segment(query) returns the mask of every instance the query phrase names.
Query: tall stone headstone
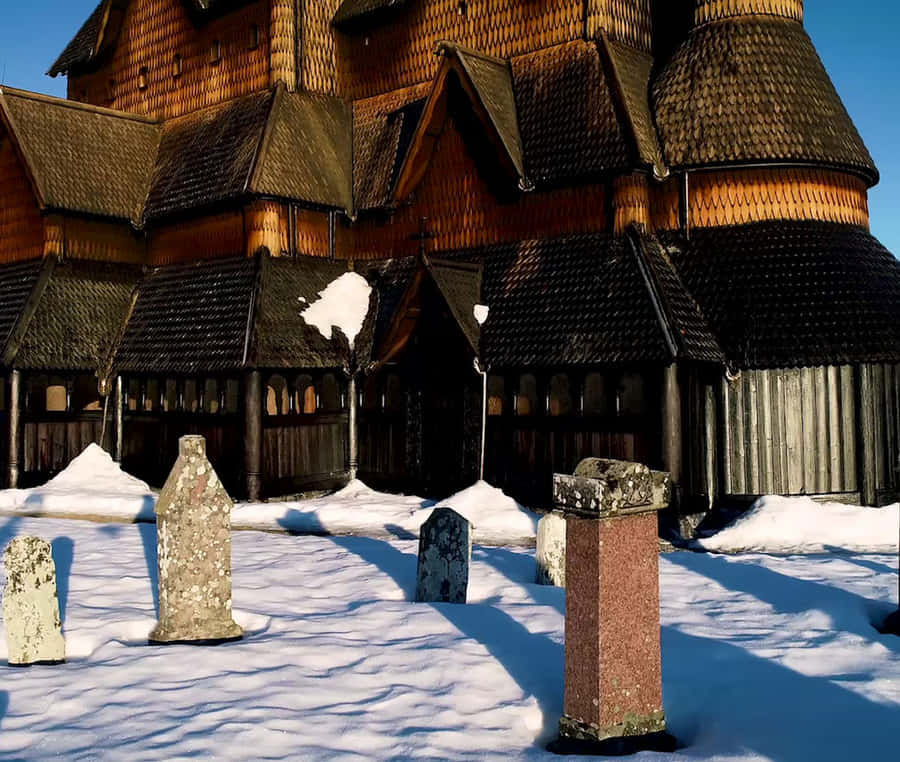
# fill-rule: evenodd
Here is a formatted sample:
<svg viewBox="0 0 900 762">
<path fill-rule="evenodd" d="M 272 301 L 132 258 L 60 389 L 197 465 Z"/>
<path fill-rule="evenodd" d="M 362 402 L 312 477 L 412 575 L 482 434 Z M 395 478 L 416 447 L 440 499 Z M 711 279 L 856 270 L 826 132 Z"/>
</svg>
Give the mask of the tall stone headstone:
<svg viewBox="0 0 900 762">
<path fill-rule="evenodd" d="M 13 539 L 4 551 L 4 562 L 7 578 L 2 605 L 4 626 L 8 651 L 8 663 L 12 666 L 27 666 L 33 664 L 60 663 L 65 660 L 65 644 L 61 629 L 55 565 L 49 543 L 37 537 L 27 536 Z"/>
<path fill-rule="evenodd" d="M 536 583 L 542 585 L 565 587 L 566 545 L 566 519 L 561 513 L 553 512 L 542 517 L 538 523 L 536 543 L 536 556 L 537 568 Z"/>
<path fill-rule="evenodd" d="M 657 512 L 666 507 L 667 480 L 655 477 L 645 465 L 617 461 L 592 459 L 579 465 L 574 476 L 554 475 L 554 504 L 566 517 L 566 630 L 564 715 L 560 721 L 559 738 L 550 747 L 553 752 L 607 755 L 627 754 L 642 750 L 673 751 L 675 740 L 667 733 L 662 701 Z"/>
<path fill-rule="evenodd" d="M 156 504 L 158 556 L 159 623 L 150 636 L 151 643 L 192 642 L 218 642 L 240 638 L 243 633 L 232 617 L 231 546 L 231 512 L 233 504 L 206 456 L 205 439 L 201 436 L 185 436 L 180 439 L 178 458 Z"/>
<path fill-rule="evenodd" d="M 420 602 L 435 602 L 466 603 L 469 572 L 472 549 L 472 528 L 469 521 L 450 508 L 436 508 L 420 530 L 416 599 Z"/>
</svg>

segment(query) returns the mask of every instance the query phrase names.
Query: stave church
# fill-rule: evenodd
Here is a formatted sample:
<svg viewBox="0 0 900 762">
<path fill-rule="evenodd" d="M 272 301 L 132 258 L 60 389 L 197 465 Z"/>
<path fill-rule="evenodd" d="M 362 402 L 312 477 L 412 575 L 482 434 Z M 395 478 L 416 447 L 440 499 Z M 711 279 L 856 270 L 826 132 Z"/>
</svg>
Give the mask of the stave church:
<svg viewBox="0 0 900 762">
<path fill-rule="evenodd" d="M 37 484 L 60 470 L 90 442 L 102 443 L 129 472 L 161 485 L 184 433 L 204 434 L 210 458 L 233 494 L 254 500 L 336 487 L 357 476 L 373 486 L 441 497 L 482 477 L 530 506 L 549 504 L 552 472 L 569 472 L 587 455 L 637 460 L 671 473 L 679 509 L 685 516 L 770 493 L 884 504 L 900 493 L 900 263 L 869 232 L 867 195 L 879 172 L 804 28 L 803 0 L 101 0 L 47 73 L 67 77 L 68 98 L 59 99 L 7 87 L 0 88 L 0 454 L 6 486 Z M 360 308 L 350 301 L 331 304 L 334 331 L 315 325 L 305 313 L 350 274 L 367 286 L 356 335 L 347 335 L 341 313 Z"/>
</svg>

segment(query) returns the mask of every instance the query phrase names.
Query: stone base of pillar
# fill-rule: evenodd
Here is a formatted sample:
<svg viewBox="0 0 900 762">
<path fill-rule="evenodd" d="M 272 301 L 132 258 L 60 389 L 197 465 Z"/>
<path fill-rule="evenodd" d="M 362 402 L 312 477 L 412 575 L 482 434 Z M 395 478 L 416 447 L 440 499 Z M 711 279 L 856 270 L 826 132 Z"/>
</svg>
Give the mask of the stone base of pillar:
<svg viewBox="0 0 900 762">
<path fill-rule="evenodd" d="M 148 645 L 182 645 L 213 646 L 243 640 L 243 632 L 222 637 L 202 639 L 179 639 L 176 635 L 169 639 L 164 635 L 157 634 L 154 630 L 148 639 Z"/>
<path fill-rule="evenodd" d="M 607 728 L 586 725 L 565 715 L 560 722 L 560 736 L 548 745 L 547 749 L 552 753 L 560 755 L 610 756 L 628 756 L 647 751 L 670 753 L 675 751 L 677 747 L 676 739 L 665 731 L 665 719 L 661 712 L 646 718 L 635 718 L 626 725 Z"/>
</svg>

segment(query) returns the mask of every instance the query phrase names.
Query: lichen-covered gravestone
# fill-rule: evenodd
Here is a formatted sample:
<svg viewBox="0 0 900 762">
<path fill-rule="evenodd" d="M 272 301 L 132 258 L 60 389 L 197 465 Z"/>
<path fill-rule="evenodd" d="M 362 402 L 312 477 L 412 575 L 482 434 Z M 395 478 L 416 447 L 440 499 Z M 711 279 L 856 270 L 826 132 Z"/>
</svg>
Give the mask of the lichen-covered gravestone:
<svg viewBox="0 0 900 762">
<path fill-rule="evenodd" d="M 3 554 L 7 580 L 3 600 L 3 618 L 8 650 L 8 663 L 13 666 L 25 666 L 33 664 L 62 663 L 65 659 L 65 643 L 62 634 L 56 580 L 56 571 L 49 543 L 37 537 L 27 536 L 12 540 Z"/>
<path fill-rule="evenodd" d="M 538 523 L 536 549 L 537 572 L 536 579 L 537 584 L 561 587 L 565 587 L 566 541 L 566 520 L 562 514 L 554 512 L 544 516 Z"/>
<path fill-rule="evenodd" d="M 466 603 L 467 590 L 472 548 L 472 528 L 470 522 L 450 508 L 436 508 L 420 530 L 416 600 L 420 602 L 435 602 Z"/>
<path fill-rule="evenodd" d="M 156 504 L 159 581 L 159 623 L 150 636 L 150 643 L 193 642 L 219 642 L 241 638 L 242 630 L 232 619 L 231 543 L 231 512 L 233 504 L 206 456 L 205 439 L 200 436 L 185 436 L 179 440 L 179 456 Z"/>
</svg>

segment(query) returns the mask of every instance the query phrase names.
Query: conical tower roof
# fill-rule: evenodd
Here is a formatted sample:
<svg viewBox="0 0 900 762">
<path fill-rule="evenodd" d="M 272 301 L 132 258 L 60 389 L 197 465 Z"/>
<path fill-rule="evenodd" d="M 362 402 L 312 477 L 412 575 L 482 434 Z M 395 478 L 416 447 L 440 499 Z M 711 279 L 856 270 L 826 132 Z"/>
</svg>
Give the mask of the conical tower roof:
<svg viewBox="0 0 900 762">
<path fill-rule="evenodd" d="M 686 40 L 678 47 L 656 76 L 652 88 L 653 107 L 668 165 L 674 170 L 746 165 L 810 165 L 847 171 L 862 176 L 870 185 L 877 182 L 878 174 L 870 155 L 834 87 L 802 23 L 803 0 L 695 0 L 695 23 Z"/>
</svg>

